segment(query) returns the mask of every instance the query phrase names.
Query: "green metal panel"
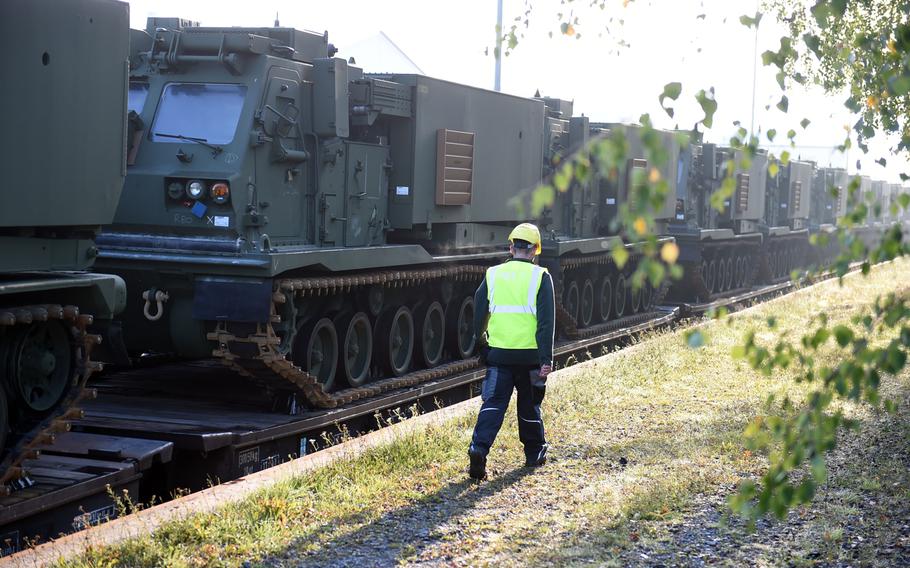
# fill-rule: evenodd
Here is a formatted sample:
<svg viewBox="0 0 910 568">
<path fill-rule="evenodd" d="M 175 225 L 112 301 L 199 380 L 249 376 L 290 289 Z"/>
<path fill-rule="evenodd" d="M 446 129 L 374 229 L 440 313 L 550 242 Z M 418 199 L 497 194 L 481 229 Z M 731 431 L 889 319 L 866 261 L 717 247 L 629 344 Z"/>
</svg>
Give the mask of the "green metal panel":
<svg viewBox="0 0 910 568">
<path fill-rule="evenodd" d="M 0 94 L 0 171 L 4 172 L 0 188 L 0 227 L 67 226 L 89 226 L 109 223 L 117 205 L 125 167 L 126 92 L 129 48 L 128 4 L 107 0 L 4 0 L 0 5 L 0 65 L 5 79 Z"/>
<path fill-rule="evenodd" d="M 809 162 L 805 162 L 791 161 L 789 165 L 790 176 L 789 181 L 790 203 L 787 209 L 788 213 L 789 219 L 793 220 L 809 218 L 811 203 L 811 190 L 814 165 Z M 797 190 L 799 186 L 800 196 L 798 206 L 794 207 L 793 193 Z"/>
<path fill-rule="evenodd" d="M 93 240 L 74 238 L 60 239 L 4 236 L 0 238 L 0 274 L 34 270 L 82 270 L 89 269 L 97 256 L 97 249 Z"/>
<path fill-rule="evenodd" d="M 77 305 L 84 313 L 90 313 L 97 319 L 109 319 L 123 310 L 126 304 L 126 285 L 120 277 L 111 275 L 67 272 L 30 272 L 0 281 L 0 305 L 14 305 L 52 303 Z"/>
<path fill-rule="evenodd" d="M 384 225 L 387 213 L 388 195 L 388 148 L 365 144 L 346 143 L 346 178 L 344 198 L 345 235 L 344 242 L 345 246 L 361 246 L 382 244 L 384 239 Z"/>
<path fill-rule="evenodd" d="M 391 186 L 395 192 L 391 198 L 390 213 L 393 227 L 408 228 L 414 225 L 463 222 L 498 222 L 509 223 L 520 220 L 517 210 L 507 203 L 509 197 L 534 187 L 540 178 L 543 147 L 544 104 L 539 100 L 528 99 L 417 75 L 391 75 L 383 78 L 412 86 L 414 95 L 414 118 L 408 127 L 398 124 L 392 128 L 389 138 L 394 166 L 391 176 Z M 440 128 L 475 133 L 473 185 L 470 205 L 436 206 L 437 132 Z"/>
</svg>

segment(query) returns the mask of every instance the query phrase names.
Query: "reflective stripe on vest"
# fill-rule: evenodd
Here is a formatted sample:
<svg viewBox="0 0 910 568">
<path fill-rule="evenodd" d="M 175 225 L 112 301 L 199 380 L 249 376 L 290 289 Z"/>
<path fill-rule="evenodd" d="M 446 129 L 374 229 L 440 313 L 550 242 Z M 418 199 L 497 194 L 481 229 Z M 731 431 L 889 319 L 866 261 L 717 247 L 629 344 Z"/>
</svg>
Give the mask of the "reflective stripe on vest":
<svg viewBox="0 0 910 568">
<path fill-rule="evenodd" d="M 545 269 L 534 264 L 518 261 L 512 261 L 487 269 L 486 279 L 490 318 L 487 325 L 489 346 L 508 349 L 534 349 L 538 346 L 536 340 L 537 320 L 537 296 Z"/>
</svg>

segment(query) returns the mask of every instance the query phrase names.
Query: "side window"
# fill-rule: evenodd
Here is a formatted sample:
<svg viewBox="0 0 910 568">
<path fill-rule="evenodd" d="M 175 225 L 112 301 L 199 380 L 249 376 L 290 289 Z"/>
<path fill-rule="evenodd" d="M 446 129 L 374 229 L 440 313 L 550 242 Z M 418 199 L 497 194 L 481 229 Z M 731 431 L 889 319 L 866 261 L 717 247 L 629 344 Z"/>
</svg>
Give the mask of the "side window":
<svg viewBox="0 0 910 568">
<path fill-rule="evenodd" d="M 149 85 L 145 83 L 131 81 L 129 84 L 128 99 L 128 111 L 134 111 L 138 114 L 141 114 L 149 91 Z"/>
</svg>

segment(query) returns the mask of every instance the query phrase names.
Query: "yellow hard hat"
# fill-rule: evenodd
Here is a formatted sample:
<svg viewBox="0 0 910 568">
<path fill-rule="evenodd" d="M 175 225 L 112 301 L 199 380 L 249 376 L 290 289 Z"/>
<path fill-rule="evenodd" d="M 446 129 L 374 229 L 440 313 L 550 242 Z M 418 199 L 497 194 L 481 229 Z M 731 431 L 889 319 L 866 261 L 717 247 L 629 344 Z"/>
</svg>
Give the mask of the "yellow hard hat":
<svg viewBox="0 0 910 568">
<path fill-rule="evenodd" d="M 534 254 L 539 255 L 542 249 L 540 231 L 536 225 L 529 223 L 521 223 L 513 229 L 509 236 L 509 241 L 513 243 L 516 239 L 528 242 L 537 246 Z"/>
</svg>

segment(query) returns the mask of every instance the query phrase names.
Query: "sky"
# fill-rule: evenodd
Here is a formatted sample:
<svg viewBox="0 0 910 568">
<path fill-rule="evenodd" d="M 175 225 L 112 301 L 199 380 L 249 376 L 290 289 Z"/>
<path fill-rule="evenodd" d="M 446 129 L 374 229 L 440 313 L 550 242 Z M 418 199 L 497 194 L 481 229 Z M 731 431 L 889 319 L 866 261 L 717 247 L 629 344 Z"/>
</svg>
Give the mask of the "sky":
<svg viewBox="0 0 910 568">
<path fill-rule="evenodd" d="M 846 128 L 857 120 L 841 104 L 846 98 L 796 86 L 787 93 L 791 105 L 786 115 L 775 108 L 781 94 L 772 69 L 753 64 L 765 49 L 777 49 L 784 29 L 769 16 L 762 19 L 757 38 L 754 30 L 741 25 L 739 16 L 757 12 L 756 0 L 637 0 L 626 5 L 622 0 L 606 0 L 605 10 L 590 6 L 590 0 L 577 0 L 562 5 L 559 0 L 532 0 L 529 27 L 520 26 L 524 36 L 514 52 L 502 59 L 502 91 L 523 96 L 541 95 L 574 100 L 576 112 L 599 122 L 635 122 L 646 112 L 658 128 L 689 128 L 704 115 L 694 99 L 696 91 L 713 88 L 718 105 L 713 128 L 706 133 L 706 141 L 725 143 L 736 130 L 735 122 L 764 133 L 773 127 L 778 133 L 772 153 L 787 149 L 794 156 L 856 172 L 897 183 L 901 172 L 910 173 L 908 159 L 889 156 L 887 141 L 872 142 L 868 156 L 855 149 L 844 155 L 832 149 L 845 140 Z M 432 0 L 335 0 L 331 2 L 272 0 L 236 3 L 222 0 L 131 0 L 131 26 L 144 29 L 147 16 L 179 16 L 207 26 L 272 26 L 277 16 L 282 26 L 328 33 L 330 42 L 340 49 L 337 56 L 372 61 L 369 51 L 382 32 L 428 76 L 493 89 L 496 28 L 496 0 L 460 0 L 456 2 Z M 665 83 L 680 81 L 684 87 L 673 118 L 668 117 L 657 102 Z M 506 29 L 526 11 L 526 0 L 503 0 L 503 22 Z M 560 11 L 565 19 L 571 9 L 579 39 L 560 34 Z M 797 149 L 788 148 L 784 132 L 797 130 Z M 873 161 L 884 155 L 889 161 L 885 168 Z M 799 124 L 804 117 L 812 121 L 805 130 Z"/>
</svg>

